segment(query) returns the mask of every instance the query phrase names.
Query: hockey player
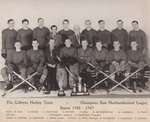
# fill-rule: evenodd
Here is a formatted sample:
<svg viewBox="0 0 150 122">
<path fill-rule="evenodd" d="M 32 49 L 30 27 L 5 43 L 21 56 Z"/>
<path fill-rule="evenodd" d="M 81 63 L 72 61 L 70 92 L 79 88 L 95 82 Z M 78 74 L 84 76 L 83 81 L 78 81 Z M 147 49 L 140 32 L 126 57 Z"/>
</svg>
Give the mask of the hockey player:
<svg viewBox="0 0 150 122">
<path fill-rule="evenodd" d="M 79 75 L 80 75 L 82 79 L 82 83 L 86 83 L 88 88 L 94 83 L 92 82 L 93 80 L 91 76 L 91 72 L 93 72 L 93 68 L 92 70 L 91 68 L 88 64 L 88 63 L 92 63 L 93 61 L 93 56 L 92 49 L 88 47 L 88 42 L 87 40 L 83 38 L 81 42 L 81 45 L 82 47 L 78 49 L 78 53 L 79 69 Z"/>
<path fill-rule="evenodd" d="M 64 43 L 67 38 L 70 38 L 68 37 L 74 34 L 73 29 L 72 31 L 69 27 L 69 20 L 68 19 L 64 19 L 62 23 L 63 27 L 63 29 L 58 32 L 60 35 L 61 35 L 63 44 L 66 45 Z"/>
<path fill-rule="evenodd" d="M 129 45 L 127 46 L 130 46 L 130 42 L 132 41 L 136 41 L 138 45 L 138 48 L 146 54 L 147 45 L 147 41 L 145 32 L 139 28 L 139 24 L 138 21 L 134 20 L 133 22 L 132 20 L 132 25 L 133 29 L 134 30 L 130 31 L 129 36 Z"/>
<path fill-rule="evenodd" d="M 141 45 L 138 45 L 137 41 L 131 41 L 130 44 L 131 49 L 127 52 L 129 69 L 128 68 L 129 73 L 132 73 L 136 71 L 137 69 L 142 68 L 140 72 L 137 73 L 132 77 L 131 76 L 130 83 L 131 90 L 132 88 L 134 92 L 136 92 L 136 88 L 138 84 L 141 88 L 144 88 L 145 86 L 144 73 L 143 75 L 144 71 L 144 66 L 147 62 L 145 57 L 144 56 L 142 52 L 142 51 L 137 47 Z M 138 78 L 136 77 L 137 75 L 138 77 Z M 137 78 L 132 78 L 134 77 L 135 77 Z"/>
<path fill-rule="evenodd" d="M 23 19 L 22 22 L 22 28 L 18 30 L 17 39 L 17 41 L 20 41 L 22 45 L 21 49 L 22 47 L 22 50 L 28 50 L 32 48 L 33 33 L 32 30 L 28 27 L 29 23 L 29 20 L 25 19 Z"/>
<path fill-rule="evenodd" d="M 97 34 L 96 29 L 95 31 L 92 27 L 92 24 L 90 20 L 85 20 L 85 28 L 82 32 L 81 35 L 85 37 L 88 42 L 89 47 L 93 47 L 95 44 L 95 42 L 97 38 Z"/>
<path fill-rule="evenodd" d="M 9 90 L 9 89 L 13 88 L 13 84 L 11 80 L 9 78 L 9 74 L 11 74 L 14 70 L 17 74 L 18 73 L 24 78 L 26 78 L 26 72 L 27 60 L 25 51 L 22 51 L 21 48 L 21 43 L 19 42 L 15 42 L 14 44 L 15 50 L 11 50 L 7 55 L 6 62 L 6 67 L 4 67 L 1 71 L 3 79 L 5 80 L 7 85 L 6 84 L 5 90 Z"/>
<path fill-rule="evenodd" d="M 97 34 L 98 40 L 101 40 L 102 44 L 106 49 L 110 49 L 111 47 L 111 33 L 106 29 L 105 28 L 105 21 L 104 20 L 100 20 L 98 21 L 99 27 L 99 31 L 98 29 Z"/>
<path fill-rule="evenodd" d="M 48 44 L 50 33 L 49 29 L 48 28 L 44 26 L 44 19 L 42 18 L 38 18 L 37 23 L 38 21 L 38 27 L 36 27 L 33 31 L 33 38 L 37 40 L 39 44 L 39 49 L 45 49 L 45 48 Z"/>
<path fill-rule="evenodd" d="M 46 49 L 45 52 L 46 60 L 46 64 L 47 76 L 45 80 L 46 87 L 46 91 L 45 94 L 49 94 L 51 90 L 57 90 L 58 88 L 58 84 L 56 78 L 56 69 L 58 61 L 57 56 L 59 55 L 58 48 L 55 47 L 56 43 L 55 45 L 56 39 L 55 41 L 52 37 L 49 41 L 49 45 Z"/>
<path fill-rule="evenodd" d="M 125 51 L 126 51 L 127 47 L 128 37 L 128 33 L 123 27 L 123 21 L 122 20 L 118 20 L 117 23 L 117 28 L 113 30 L 112 31 L 112 42 L 116 40 L 119 40 L 121 48 Z"/>
<path fill-rule="evenodd" d="M 7 22 L 8 24 L 8 28 L 4 29 L 2 32 L 2 49 L 1 54 L 3 58 L 6 58 L 7 56 L 7 52 L 10 50 L 15 48 L 14 45 L 14 44 L 16 40 L 17 35 L 17 31 L 14 29 L 14 25 L 15 23 L 13 19 L 9 19 Z"/>
<path fill-rule="evenodd" d="M 59 72 L 61 70 L 58 70 L 57 77 L 58 75 L 58 82 L 60 82 L 61 77 L 59 80 L 60 75 L 61 76 L 60 74 L 63 74 L 64 79 L 63 80 L 64 85 L 66 88 L 67 84 L 67 72 L 69 75 L 69 87 L 72 88 L 73 88 L 73 84 L 75 84 L 77 82 L 78 78 L 78 70 L 77 55 L 77 50 L 71 46 L 71 41 L 70 39 L 66 39 L 65 42 L 65 47 L 61 49 L 60 54 L 60 58 L 62 62 L 61 61 L 62 65 L 62 69 L 63 68 L 62 72 Z M 66 69 L 67 67 L 69 70 L 69 71 Z"/>
<path fill-rule="evenodd" d="M 44 69 L 43 71 L 44 67 L 45 59 L 43 51 L 38 48 L 39 44 L 37 40 L 33 40 L 32 42 L 32 46 L 33 48 L 27 51 L 27 58 L 28 64 L 28 68 L 27 72 L 29 76 L 30 75 L 36 72 L 38 73 L 37 75 L 30 80 L 30 82 L 38 88 L 41 88 L 40 83 L 43 83 L 45 79 L 46 75 L 44 73 Z"/>
<path fill-rule="evenodd" d="M 108 59 L 110 64 L 109 69 L 110 73 L 112 73 L 116 71 L 118 72 L 114 74 L 116 75 L 112 75 L 112 78 L 118 80 L 116 81 L 121 81 L 124 77 L 124 73 L 126 70 L 126 65 L 127 57 L 124 51 L 121 49 L 120 48 L 121 44 L 120 46 L 120 41 L 114 41 L 113 44 L 114 49 L 109 52 L 109 54 Z"/>
<path fill-rule="evenodd" d="M 101 73 L 98 71 L 101 71 L 105 73 L 105 72 L 109 70 L 108 57 L 108 50 L 106 48 L 102 48 L 102 46 L 103 46 L 101 41 L 96 41 L 96 48 L 93 50 L 94 64 L 96 71 L 98 74 L 96 78 L 96 81 L 98 81 L 106 77 Z M 108 82 L 106 81 L 107 82 L 103 82 L 105 83 L 105 87 L 108 88 Z"/>
<path fill-rule="evenodd" d="M 52 39 L 52 37 L 55 41 L 55 48 L 59 48 L 58 49 L 62 47 L 63 45 L 62 39 L 61 35 L 57 32 L 57 26 L 56 25 L 52 25 L 51 28 L 50 35 L 50 39 Z"/>
</svg>

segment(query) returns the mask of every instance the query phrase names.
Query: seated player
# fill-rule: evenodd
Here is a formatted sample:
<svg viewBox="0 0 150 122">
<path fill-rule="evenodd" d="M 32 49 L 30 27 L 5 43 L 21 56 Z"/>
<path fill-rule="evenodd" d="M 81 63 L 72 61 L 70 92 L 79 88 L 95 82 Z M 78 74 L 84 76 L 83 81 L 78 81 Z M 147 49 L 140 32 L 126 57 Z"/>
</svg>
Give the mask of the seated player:
<svg viewBox="0 0 150 122">
<path fill-rule="evenodd" d="M 6 60 L 6 67 L 4 67 L 1 71 L 3 79 L 5 80 L 7 85 L 6 84 L 5 90 L 9 90 L 9 89 L 13 88 L 13 84 L 11 80 L 9 78 L 9 74 L 10 74 L 14 71 L 19 74 L 24 78 L 26 78 L 26 70 L 27 60 L 25 51 L 22 51 L 21 48 L 21 43 L 17 41 L 17 42 L 14 43 L 15 50 L 10 51 L 7 55 Z"/>
<path fill-rule="evenodd" d="M 43 83 L 46 76 L 45 75 L 43 71 L 44 67 L 45 59 L 43 51 L 38 48 L 39 44 L 40 43 L 36 40 L 33 40 L 32 42 L 32 46 L 33 48 L 27 51 L 27 58 L 28 64 L 28 68 L 27 72 L 29 76 L 30 75 L 36 72 L 39 73 L 31 79 L 30 82 L 38 88 L 41 88 L 40 83 Z"/>
<path fill-rule="evenodd" d="M 141 68 L 143 68 L 143 70 L 141 69 L 141 71 L 136 73 L 132 78 L 131 76 L 130 83 L 131 90 L 132 88 L 135 93 L 136 91 L 136 89 L 137 85 L 142 88 L 146 87 L 145 86 L 144 72 L 144 66 L 146 63 L 146 58 L 144 56 L 142 51 L 140 49 L 139 51 L 138 44 L 136 41 L 131 41 L 130 44 L 131 49 L 127 52 L 128 60 L 128 66 L 129 64 L 128 69 L 129 67 L 128 71 L 131 73 L 135 72 L 137 69 Z"/>
<path fill-rule="evenodd" d="M 49 41 L 49 45 L 47 49 L 45 51 L 46 60 L 46 64 L 47 76 L 45 80 L 46 87 L 46 91 L 45 94 L 50 94 L 50 91 L 53 90 L 57 90 L 58 88 L 58 84 L 56 80 L 56 68 L 58 61 L 57 57 L 58 55 L 58 49 L 55 47 L 56 43 L 55 44 L 56 40 L 51 38 Z"/>
<path fill-rule="evenodd" d="M 92 63 L 93 62 L 93 58 L 92 54 L 93 56 L 92 49 L 90 48 L 88 48 L 88 41 L 85 39 L 84 38 L 81 42 L 81 48 L 78 49 L 78 53 L 79 69 L 79 73 L 82 79 L 82 84 L 84 84 L 84 82 L 87 86 L 87 88 L 90 88 L 92 86 L 93 82 L 94 82 L 92 76 L 91 78 L 91 73 L 93 73 L 93 68 L 90 68 L 92 67 L 88 65 L 88 63 Z"/>
<path fill-rule="evenodd" d="M 126 63 L 127 57 L 125 53 L 121 48 L 120 50 L 120 42 L 118 41 L 114 41 L 113 43 L 113 47 L 114 49 L 109 52 L 109 56 L 108 57 L 110 64 L 109 69 L 110 73 L 112 73 L 116 72 L 115 75 L 112 75 L 112 78 L 117 80 L 118 82 L 122 80 L 123 78 L 124 80 L 124 76 L 123 72 L 124 74 L 126 70 Z"/>
<path fill-rule="evenodd" d="M 78 79 L 78 70 L 77 55 L 77 50 L 70 45 L 72 44 L 70 39 L 66 39 L 65 42 L 65 47 L 60 50 L 60 57 L 61 63 L 58 68 L 57 73 L 57 78 L 60 90 L 61 92 L 62 90 L 67 88 L 67 73 L 69 76 L 69 87 L 72 88 L 73 88 L 73 84 L 75 84 Z M 67 68 L 69 69 L 70 73 L 65 69 Z"/>
<path fill-rule="evenodd" d="M 108 59 L 108 50 L 106 48 L 102 48 L 102 46 L 103 46 L 101 41 L 96 41 L 96 47 L 93 51 L 94 61 L 95 68 L 100 71 L 105 72 L 109 70 Z M 98 73 L 98 76 L 96 80 L 97 81 L 101 80 L 106 77 L 101 73 Z M 105 83 L 105 87 L 108 88 L 108 82 L 103 82 Z"/>
</svg>

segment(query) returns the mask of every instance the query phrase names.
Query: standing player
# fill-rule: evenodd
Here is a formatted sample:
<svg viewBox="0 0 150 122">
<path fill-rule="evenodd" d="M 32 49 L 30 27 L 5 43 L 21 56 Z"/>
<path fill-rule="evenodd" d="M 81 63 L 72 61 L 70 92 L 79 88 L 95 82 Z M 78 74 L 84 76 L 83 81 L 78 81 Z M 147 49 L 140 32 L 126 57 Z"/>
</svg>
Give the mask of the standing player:
<svg viewBox="0 0 150 122">
<path fill-rule="evenodd" d="M 50 29 L 51 29 L 50 34 L 50 39 L 52 39 L 52 37 L 55 41 L 55 48 L 61 48 L 63 44 L 61 35 L 57 32 L 57 26 L 56 25 L 52 25 Z"/>
<path fill-rule="evenodd" d="M 70 38 L 68 37 L 74 34 L 73 30 L 71 30 L 69 26 L 71 26 L 69 24 L 69 20 L 68 19 L 64 19 L 62 23 L 63 27 L 63 29 L 59 31 L 60 36 L 61 34 L 63 45 L 65 41 L 67 38 Z"/>
<path fill-rule="evenodd" d="M 85 28 L 82 32 L 81 35 L 84 36 L 84 37 L 88 42 L 89 47 L 93 47 L 95 44 L 96 38 L 97 40 L 97 36 L 96 29 L 95 31 L 92 27 L 92 24 L 90 20 L 85 20 Z"/>
<path fill-rule="evenodd" d="M 28 50 L 32 48 L 33 33 L 31 29 L 27 26 L 29 26 L 29 20 L 25 19 L 23 19 L 22 22 L 22 28 L 18 30 L 17 39 L 17 41 L 20 41 L 22 45 L 21 49 L 22 47 L 22 50 Z"/>
<path fill-rule="evenodd" d="M 145 53 L 145 52 L 147 48 L 147 41 L 145 32 L 139 28 L 139 24 L 138 21 L 134 20 L 133 22 L 132 20 L 132 25 L 133 29 L 134 30 L 130 31 L 129 36 L 129 42 L 134 41 L 136 41 L 138 45 L 138 48 Z"/>
<path fill-rule="evenodd" d="M 99 20 L 98 22 L 99 26 L 99 30 L 97 32 L 97 36 L 100 41 L 101 39 L 102 44 L 106 49 L 110 49 L 111 47 L 111 33 L 106 29 L 105 28 L 105 21 L 103 20 Z"/>
<path fill-rule="evenodd" d="M 121 48 L 125 51 L 126 51 L 127 47 L 128 37 L 128 33 L 123 27 L 123 21 L 122 20 L 118 20 L 117 23 L 117 28 L 113 30 L 112 31 L 112 42 L 116 40 L 119 40 Z"/>
<path fill-rule="evenodd" d="M 39 49 L 46 49 L 44 48 L 48 45 L 49 37 L 50 33 L 48 28 L 44 26 L 44 19 L 42 18 L 38 18 L 37 23 L 38 21 L 38 27 L 36 27 L 33 31 L 33 38 L 37 40 L 39 44 Z"/>
<path fill-rule="evenodd" d="M 1 71 L 3 79 L 5 80 L 7 85 L 6 84 L 5 90 L 9 90 L 9 89 L 13 88 L 13 84 L 11 80 L 10 82 L 9 75 L 10 74 L 14 71 L 17 73 L 22 74 L 20 75 L 24 78 L 26 78 L 26 73 L 27 59 L 25 51 L 22 51 L 21 48 L 21 43 L 19 42 L 15 42 L 14 44 L 15 50 L 13 50 L 9 51 L 7 55 L 6 62 L 7 67 L 4 67 Z"/>
<path fill-rule="evenodd" d="M 1 54 L 3 58 L 6 58 L 7 56 L 7 52 L 12 49 L 14 49 L 14 44 L 16 40 L 17 35 L 17 31 L 14 29 L 14 25 L 15 23 L 13 19 L 9 19 L 7 22 L 8 24 L 8 28 L 4 29 L 2 32 L 2 49 Z"/>
</svg>

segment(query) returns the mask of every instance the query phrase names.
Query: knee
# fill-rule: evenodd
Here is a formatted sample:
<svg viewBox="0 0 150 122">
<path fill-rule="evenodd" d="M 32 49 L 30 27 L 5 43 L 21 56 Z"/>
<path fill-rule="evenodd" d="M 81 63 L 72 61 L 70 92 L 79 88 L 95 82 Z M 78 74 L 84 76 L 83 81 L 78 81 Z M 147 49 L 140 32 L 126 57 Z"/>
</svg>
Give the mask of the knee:
<svg viewBox="0 0 150 122">
<path fill-rule="evenodd" d="M 6 67 L 5 67 L 1 69 L 1 72 L 2 76 L 7 74 L 8 71 Z"/>
</svg>

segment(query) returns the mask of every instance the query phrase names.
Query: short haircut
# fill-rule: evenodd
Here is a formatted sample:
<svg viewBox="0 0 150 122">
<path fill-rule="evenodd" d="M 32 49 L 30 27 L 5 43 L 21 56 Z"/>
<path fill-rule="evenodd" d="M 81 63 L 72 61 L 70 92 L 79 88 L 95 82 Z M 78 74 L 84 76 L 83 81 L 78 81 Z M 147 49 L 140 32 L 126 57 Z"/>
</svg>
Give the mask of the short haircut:
<svg viewBox="0 0 150 122">
<path fill-rule="evenodd" d="M 104 22 L 104 20 L 99 20 L 98 23 L 101 24 L 99 23 Z"/>
<path fill-rule="evenodd" d="M 21 44 L 21 41 L 18 40 L 14 42 L 14 44 L 19 43 Z"/>
<path fill-rule="evenodd" d="M 114 40 L 113 43 L 116 42 L 120 43 L 120 41 L 118 40 Z"/>
<path fill-rule="evenodd" d="M 44 18 L 38 18 L 37 21 L 38 23 L 40 20 L 44 20 Z"/>
<path fill-rule="evenodd" d="M 116 21 L 118 22 L 122 22 L 123 24 L 123 20 L 119 19 L 119 20 Z"/>
<path fill-rule="evenodd" d="M 53 29 L 55 27 L 57 30 L 57 26 L 55 25 L 53 25 L 50 27 L 52 31 L 52 27 Z"/>
<path fill-rule="evenodd" d="M 8 19 L 7 23 L 9 24 L 11 22 L 15 20 L 13 19 Z"/>
<path fill-rule="evenodd" d="M 84 37 L 81 41 L 81 42 L 86 41 L 88 43 L 87 39 L 85 38 Z"/>
<path fill-rule="evenodd" d="M 70 38 L 66 38 L 65 41 L 70 40 L 72 42 Z"/>
<path fill-rule="evenodd" d="M 35 41 L 39 42 L 37 41 L 39 40 L 35 39 L 33 40 L 32 41 L 32 42 Z"/>
<path fill-rule="evenodd" d="M 64 24 L 65 22 L 69 23 L 69 20 L 68 19 L 64 19 L 62 23 Z"/>
<path fill-rule="evenodd" d="M 102 45 L 102 41 L 100 40 L 96 40 L 95 43 L 99 43 L 99 41 Z"/>
<path fill-rule="evenodd" d="M 139 24 L 139 23 L 137 20 L 133 20 L 132 23 L 134 23 Z"/>
<path fill-rule="evenodd" d="M 29 23 L 29 20 L 27 19 L 23 19 L 22 22 L 22 24 L 25 22 Z"/>
</svg>

